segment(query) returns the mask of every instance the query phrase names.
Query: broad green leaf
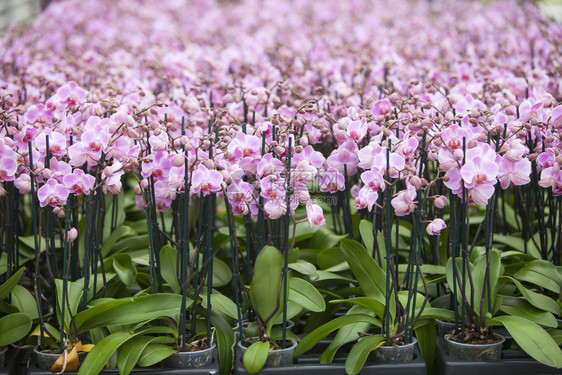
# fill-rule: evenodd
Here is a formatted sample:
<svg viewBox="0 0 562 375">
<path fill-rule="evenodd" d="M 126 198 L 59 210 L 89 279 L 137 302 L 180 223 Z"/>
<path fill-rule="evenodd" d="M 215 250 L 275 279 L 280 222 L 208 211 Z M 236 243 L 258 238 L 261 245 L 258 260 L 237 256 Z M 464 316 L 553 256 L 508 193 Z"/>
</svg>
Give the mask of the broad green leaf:
<svg viewBox="0 0 562 375">
<path fill-rule="evenodd" d="M 39 317 L 36 300 L 31 293 L 27 289 L 20 285 L 16 285 L 12 291 L 12 298 L 11 302 L 18 310 L 20 312 L 27 314 L 29 318 L 33 320 Z"/>
<path fill-rule="evenodd" d="M 497 316 L 489 321 L 493 324 L 498 322 L 505 327 L 517 343 L 525 352 L 536 360 L 551 367 L 562 368 L 562 351 L 551 336 L 542 328 L 538 325 L 524 318 L 517 316 L 506 316 Z"/>
<path fill-rule="evenodd" d="M 57 317 L 60 325 L 60 318 L 62 314 L 60 314 L 62 308 L 64 312 L 64 327 L 66 331 L 69 331 L 70 323 L 73 316 L 75 316 L 82 300 L 83 290 L 83 285 L 78 282 L 73 282 L 67 281 L 67 294 L 65 297 L 65 301 L 64 306 L 62 306 L 63 300 L 63 279 L 55 279 L 57 306 Z"/>
<path fill-rule="evenodd" d="M 125 219 L 124 193 L 120 193 L 116 195 L 107 195 L 107 197 L 111 197 L 113 199 L 105 199 L 105 209 L 106 214 L 104 219 L 103 234 L 103 239 L 102 243 L 105 243 L 110 237 L 112 233 L 111 229 L 112 219 L 113 219 L 116 228 L 119 228 Z M 112 212 L 116 212 L 115 218 L 112 217 Z M 114 208 L 114 204 L 116 204 L 115 211 Z"/>
<path fill-rule="evenodd" d="M 243 358 L 243 364 L 245 369 L 251 374 L 259 372 L 264 366 L 266 362 L 269 353 L 270 343 L 266 342 L 257 341 L 250 345 L 244 353 Z"/>
<path fill-rule="evenodd" d="M 0 347 L 2 347 L 14 343 L 23 338 L 28 334 L 30 330 L 32 325 L 32 321 L 26 314 L 22 313 L 14 313 L 0 318 Z"/>
<path fill-rule="evenodd" d="M 104 258 L 111 254 L 114 246 L 119 240 L 130 237 L 136 236 L 137 232 L 130 227 L 126 225 L 121 225 L 113 231 L 109 237 L 104 243 L 101 251 Z"/>
<path fill-rule="evenodd" d="M 562 307 L 556 301 L 549 297 L 545 295 L 537 293 L 526 288 L 517 280 L 513 278 L 508 276 L 504 276 L 501 280 L 508 280 L 514 283 L 521 293 L 526 300 L 532 305 L 538 308 L 552 313 L 558 315 L 562 315 Z"/>
<path fill-rule="evenodd" d="M 562 276 L 554 264 L 544 260 L 535 260 L 527 264 L 514 275 L 515 278 L 521 281 L 525 281 L 547 289 L 555 293 L 560 293 L 562 286 Z"/>
<path fill-rule="evenodd" d="M 280 284 L 282 280 L 282 271 L 284 262 L 281 252 L 274 247 L 266 246 L 261 251 L 256 258 L 253 278 L 250 286 L 249 295 L 253 308 L 263 321 L 272 318 L 274 313 L 280 309 Z"/>
<path fill-rule="evenodd" d="M 127 331 L 118 331 L 120 332 L 113 333 L 105 337 L 95 345 L 87 355 L 78 372 L 79 375 L 95 375 L 99 374 L 113 353 L 122 345 L 130 339 L 141 334 L 143 331 L 133 334 L 132 334 Z"/>
<path fill-rule="evenodd" d="M 212 287 L 221 287 L 226 285 L 230 283 L 232 279 L 232 271 L 230 267 L 222 260 L 216 257 L 213 260 L 213 272 Z"/>
<path fill-rule="evenodd" d="M 485 277 L 487 265 L 486 264 L 486 254 L 484 254 L 478 258 L 477 262 L 473 269 L 472 276 L 474 287 L 474 309 L 476 314 L 480 315 L 481 307 L 480 303 L 482 295 L 484 294 L 484 307 L 482 311 L 487 312 L 488 310 L 488 297 L 487 288 L 485 282 Z M 498 280 L 499 280 L 501 268 L 501 259 L 498 251 L 492 251 L 490 255 L 490 262 L 489 275 L 491 300 L 495 301 Z M 470 282 L 467 285 L 467 293 L 470 293 Z"/>
<path fill-rule="evenodd" d="M 138 361 L 138 365 L 142 367 L 146 367 L 151 366 L 163 360 L 176 352 L 176 350 L 170 346 L 157 343 L 151 343 L 146 346 L 141 355 Z"/>
<path fill-rule="evenodd" d="M 337 245 L 342 239 L 347 238 L 347 235 L 337 235 L 325 227 L 323 226 L 318 228 L 309 242 L 308 247 L 315 249 L 325 249 L 333 247 Z"/>
<path fill-rule="evenodd" d="M 303 311 L 303 307 L 300 305 L 292 301 L 288 300 L 287 307 L 287 320 L 289 320 L 298 315 Z M 272 325 L 278 325 L 282 324 L 283 320 L 283 314 L 279 312 L 271 322 Z M 282 312 L 282 309 L 279 311 Z"/>
<path fill-rule="evenodd" d="M 358 373 L 363 367 L 366 361 L 369 354 L 374 350 L 383 344 L 385 339 L 381 336 L 376 335 L 374 336 L 368 336 L 358 341 L 353 347 L 347 357 L 345 363 L 345 369 L 346 373 L 350 375 L 354 375 Z"/>
<path fill-rule="evenodd" d="M 535 323 L 548 327 L 557 328 L 558 323 L 554 315 L 546 311 L 537 308 L 532 305 L 523 298 L 521 297 L 501 296 L 502 300 L 502 304 L 500 310 L 510 315 L 522 317 L 527 319 Z"/>
<path fill-rule="evenodd" d="M 386 304 L 386 274 L 379 266 L 364 247 L 355 241 L 346 239 L 341 241 L 341 249 L 355 277 L 365 296 L 371 297 L 383 304 Z M 395 298 L 389 297 L 389 306 L 386 306 L 390 312 L 390 316 L 394 319 L 396 313 Z"/>
<path fill-rule="evenodd" d="M 133 369 L 136 365 L 142 353 L 147 345 L 152 341 L 153 337 L 143 336 L 139 336 L 131 339 L 124 343 L 119 350 L 117 361 L 117 366 L 119 370 L 120 375 L 128 375 Z"/>
<path fill-rule="evenodd" d="M 362 322 L 352 324 L 348 325 L 338 331 L 336 335 L 329 345 L 320 356 L 319 361 L 322 364 L 326 364 L 331 363 L 337 351 L 345 344 L 356 340 L 361 337 L 358 332 L 367 332 L 372 325 L 373 324 Z M 371 310 L 359 305 L 355 305 L 349 309 L 346 315 L 363 314 L 371 316 L 375 315 Z"/>
<path fill-rule="evenodd" d="M 420 351 L 428 367 L 428 373 L 432 374 L 433 365 L 435 357 L 437 336 L 436 331 L 436 325 L 434 319 L 424 319 L 417 322 L 414 328 Z"/>
<path fill-rule="evenodd" d="M 368 251 L 373 249 L 374 242 L 373 227 L 373 223 L 367 220 L 361 220 L 359 227 L 361 238 L 365 246 Z"/>
<path fill-rule="evenodd" d="M 315 312 L 322 312 L 326 307 L 324 299 L 315 287 L 306 281 L 296 277 L 291 278 L 288 298 L 289 300 L 298 304 L 308 310 Z"/>
<path fill-rule="evenodd" d="M 454 319 L 454 312 L 450 310 L 439 308 L 430 307 L 426 307 L 422 312 L 420 318 L 429 319 L 438 319 L 446 321 L 453 321 Z"/>
<path fill-rule="evenodd" d="M 345 262 L 345 258 L 341 252 L 340 247 L 333 247 L 331 248 L 325 249 L 319 252 L 316 257 L 316 261 L 320 269 L 324 270 Z"/>
<path fill-rule="evenodd" d="M 232 367 L 233 358 L 232 351 L 232 347 L 234 344 L 234 333 L 230 324 L 220 315 L 213 311 L 211 314 L 211 320 L 216 332 L 216 340 L 219 362 L 222 374 L 229 374 Z"/>
<path fill-rule="evenodd" d="M 10 293 L 12 290 L 18 283 L 25 269 L 26 268 L 22 267 L 15 273 L 5 282 L 1 285 L 0 286 L 0 301 L 4 300 Z"/>
<path fill-rule="evenodd" d="M 137 274 L 137 270 L 135 266 L 132 261 L 131 255 L 123 253 L 117 254 L 111 258 L 113 269 L 119 278 L 125 286 L 130 286 L 134 283 Z"/>
<path fill-rule="evenodd" d="M 363 291 L 366 296 L 375 298 L 379 302 L 384 303 L 385 299 L 386 283 L 385 273 L 378 265 L 364 247 L 355 241 L 346 239 L 341 241 L 341 250 L 350 266 L 353 273 Z"/>
<path fill-rule="evenodd" d="M 316 276 L 316 267 L 311 263 L 307 261 L 302 260 L 298 260 L 297 262 L 288 264 L 289 269 L 291 269 L 301 274 L 309 276 Z"/>
<path fill-rule="evenodd" d="M 354 297 L 354 298 L 334 300 L 330 301 L 330 303 L 341 303 L 345 302 L 350 303 L 354 303 L 358 305 L 368 309 L 374 314 L 378 317 L 382 319 L 384 316 L 385 307 L 382 303 L 371 297 Z"/>
<path fill-rule="evenodd" d="M 75 322 L 79 332 L 84 332 L 93 328 L 114 325 L 136 323 L 161 317 L 172 317 L 180 313 L 182 295 L 163 293 L 156 294 L 142 296 L 134 299 L 129 298 L 118 300 L 109 301 L 88 309 L 77 314 L 75 318 Z M 188 299 L 188 307 L 193 301 Z"/>
<path fill-rule="evenodd" d="M 174 293 L 179 294 L 180 292 L 180 285 L 178 280 L 178 276 L 176 272 L 177 260 L 178 251 L 174 248 L 169 245 L 164 245 L 160 250 L 160 259 L 161 273 L 162 277 L 166 282 L 170 286 Z"/>
<path fill-rule="evenodd" d="M 515 237 L 498 234 L 494 234 L 494 243 L 500 243 L 505 245 L 509 248 L 519 251 L 523 253 L 525 249 L 525 244 L 523 239 Z M 542 259 L 539 251 L 533 246 L 527 246 L 527 254 L 531 255 L 537 259 Z"/>
<path fill-rule="evenodd" d="M 216 310 L 234 319 L 238 319 L 237 312 L 237 307 L 235 303 L 231 299 L 224 295 L 214 290 L 211 295 L 211 302 L 212 310 Z M 206 292 L 201 294 L 202 301 L 201 305 L 205 308 L 207 307 L 207 299 Z"/>
<path fill-rule="evenodd" d="M 368 315 L 362 314 L 353 314 L 351 315 L 347 315 L 340 317 L 334 319 L 317 328 L 304 337 L 295 349 L 295 356 L 302 355 L 311 349 L 321 340 L 334 331 L 348 325 L 361 322 L 368 323 L 379 327 L 381 324 L 380 320 Z"/>
<path fill-rule="evenodd" d="M 320 282 L 319 281 L 332 280 L 343 281 L 341 282 L 350 283 L 356 281 L 352 279 L 332 272 L 320 270 L 318 270 L 317 273 L 318 276 L 314 281 Z"/>
</svg>

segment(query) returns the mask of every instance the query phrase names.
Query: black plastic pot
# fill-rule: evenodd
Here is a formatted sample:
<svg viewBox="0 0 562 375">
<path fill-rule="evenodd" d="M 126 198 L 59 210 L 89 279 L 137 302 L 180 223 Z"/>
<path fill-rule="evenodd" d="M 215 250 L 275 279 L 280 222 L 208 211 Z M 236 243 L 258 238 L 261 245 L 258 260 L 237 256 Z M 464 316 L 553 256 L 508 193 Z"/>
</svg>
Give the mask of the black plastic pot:
<svg viewBox="0 0 562 375">
<path fill-rule="evenodd" d="M 347 345 L 341 348 L 331 364 L 319 364 L 320 353 L 329 345 L 329 340 L 323 340 L 303 356 L 296 357 L 293 364 L 284 367 L 272 368 L 265 368 L 259 372 L 265 375 L 269 374 L 274 375 L 292 374 L 303 375 L 345 375 L 345 362 L 347 355 L 347 351 L 343 349 L 350 347 Z M 428 371 L 427 367 L 416 348 L 413 362 L 394 364 L 376 363 L 367 363 L 360 372 L 360 375 L 427 375 Z M 240 360 L 235 361 L 234 375 L 248 375 L 249 373 L 244 368 Z"/>
<path fill-rule="evenodd" d="M 482 375 L 491 375 L 508 374 L 512 375 L 535 374 L 560 374 L 560 370 L 555 368 L 549 367 L 536 361 L 528 356 L 523 352 L 511 350 L 503 350 L 501 360 L 495 361 L 478 362 L 454 360 L 448 355 L 445 339 L 438 337 L 435 363 L 434 365 L 435 375 L 471 375 L 475 374 Z"/>
</svg>

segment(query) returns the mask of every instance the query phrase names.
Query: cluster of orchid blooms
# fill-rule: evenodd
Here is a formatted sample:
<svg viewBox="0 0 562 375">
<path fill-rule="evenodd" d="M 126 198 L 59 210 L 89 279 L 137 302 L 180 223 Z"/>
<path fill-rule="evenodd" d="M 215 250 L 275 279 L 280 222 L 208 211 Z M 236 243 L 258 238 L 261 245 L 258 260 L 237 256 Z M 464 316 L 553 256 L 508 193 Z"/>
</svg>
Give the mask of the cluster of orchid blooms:
<svg viewBox="0 0 562 375">
<path fill-rule="evenodd" d="M 316 197 L 338 194 L 350 198 L 357 208 L 370 211 L 387 203 L 382 192 L 393 188 L 390 202 L 397 217 L 412 214 L 420 204 L 420 196 L 440 210 L 449 204 L 448 194 L 464 195 L 470 204 L 486 205 L 496 190 L 530 184 L 534 172 L 537 184 L 557 196 L 562 194 L 562 104 L 562 26 L 545 20 L 532 5 L 518 5 L 513 1 L 499 1 L 486 5 L 472 1 L 374 1 L 300 0 L 263 2 L 255 0 L 216 3 L 211 0 L 191 1 L 64 0 L 53 3 L 28 29 L 10 29 L 1 41 L 0 102 L 0 183 L 12 183 L 22 195 L 32 192 L 32 183 L 41 207 L 50 206 L 62 217 L 69 195 L 119 194 L 127 176 L 134 176 L 138 208 L 143 208 L 152 196 L 159 211 L 168 210 L 178 195 L 188 191 L 193 198 L 214 194 L 228 199 L 233 214 L 276 219 L 305 205 L 309 225 L 325 225 L 324 212 Z M 428 234 L 437 235 L 446 224 L 438 217 L 425 226 Z"/>
</svg>

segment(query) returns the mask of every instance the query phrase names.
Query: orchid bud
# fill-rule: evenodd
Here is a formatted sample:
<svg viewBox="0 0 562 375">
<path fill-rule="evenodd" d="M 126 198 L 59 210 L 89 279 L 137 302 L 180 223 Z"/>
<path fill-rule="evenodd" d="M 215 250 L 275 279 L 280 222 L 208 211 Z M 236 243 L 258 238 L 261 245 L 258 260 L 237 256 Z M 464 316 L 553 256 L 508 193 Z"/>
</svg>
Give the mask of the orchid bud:
<svg viewBox="0 0 562 375">
<path fill-rule="evenodd" d="M 57 217 L 61 219 L 65 217 L 66 216 L 65 214 L 65 210 L 61 208 L 57 215 Z"/>
<path fill-rule="evenodd" d="M 176 154 L 172 156 L 172 158 L 171 162 L 174 167 L 181 167 L 184 165 L 185 157 L 183 154 Z"/>
<path fill-rule="evenodd" d="M 141 184 L 142 189 L 145 190 L 148 188 L 149 183 L 147 179 L 143 179 L 140 184 Z"/>
<path fill-rule="evenodd" d="M 135 195 L 141 195 L 142 193 L 142 189 L 140 185 L 136 185 L 134 188 L 134 191 Z"/>
<path fill-rule="evenodd" d="M 4 198 L 7 194 L 7 192 L 4 188 L 0 187 L 0 198 Z"/>
<path fill-rule="evenodd" d="M 68 239 L 69 241 L 73 241 L 77 238 L 78 234 L 77 228 L 73 227 L 68 231 Z"/>
<path fill-rule="evenodd" d="M 434 202 L 434 206 L 439 209 L 443 209 L 445 207 L 449 204 L 448 198 L 446 196 L 440 195 L 435 198 L 433 204 Z"/>
<path fill-rule="evenodd" d="M 476 140 L 472 139 L 470 139 L 467 144 L 467 148 L 471 149 L 472 148 L 477 147 L 478 143 Z"/>
<path fill-rule="evenodd" d="M 42 175 L 45 179 L 49 179 L 52 175 L 52 173 L 49 169 L 45 168 L 46 169 L 41 170 L 41 177 Z"/>
<path fill-rule="evenodd" d="M 417 188 L 420 188 L 422 185 L 422 181 L 420 177 L 416 175 L 409 177 L 409 183 L 413 186 Z"/>
</svg>

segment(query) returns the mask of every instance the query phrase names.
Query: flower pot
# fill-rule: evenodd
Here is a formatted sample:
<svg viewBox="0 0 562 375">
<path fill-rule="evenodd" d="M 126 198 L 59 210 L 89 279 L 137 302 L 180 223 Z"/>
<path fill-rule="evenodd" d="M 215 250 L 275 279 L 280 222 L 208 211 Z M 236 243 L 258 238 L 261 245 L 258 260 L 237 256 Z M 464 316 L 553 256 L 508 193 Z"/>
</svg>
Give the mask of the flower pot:
<svg viewBox="0 0 562 375">
<path fill-rule="evenodd" d="M 0 369 L 4 368 L 5 367 L 7 362 L 6 361 L 6 354 L 8 350 L 8 349 L 7 345 L 6 347 L 0 348 Z"/>
<path fill-rule="evenodd" d="M 161 362 L 164 367 L 178 369 L 187 369 L 192 368 L 192 369 L 208 367 L 214 363 L 216 345 L 214 343 L 210 348 L 198 351 L 190 352 L 177 352 L 168 357 Z"/>
<path fill-rule="evenodd" d="M 40 351 L 36 348 L 34 348 L 33 351 L 35 359 L 36 367 L 40 369 L 49 370 L 53 365 L 59 357 L 61 355 L 58 353 L 45 353 Z M 80 367 L 80 365 L 83 361 L 87 354 L 86 352 L 79 352 L 78 355 L 79 360 L 78 367 Z"/>
<path fill-rule="evenodd" d="M 455 324 L 454 322 L 450 322 L 437 319 L 435 319 L 435 320 L 437 327 L 437 333 L 439 337 L 444 337 L 444 335 L 450 332 L 454 329 L 455 329 Z"/>
<path fill-rule="evenodd" d="M 491 344 L 477 345 L 454 342 L 446 338 L 445 339 L 447 343 L 447 349 L 449 357 L 454 360 L 463 360 L 475 362 L 498 360 L 501 358 L 503 345 L 506 338 L 498 334 L 494 334 L 494 337 L 498 338 L 501 340 Z"/>
<path fill-rule="evenodd" d="M 291 340 L 287 340 L 288 347 L 284 349 L 271 350 L 268 355 L 264 368 L 271 367 L 281 367 L 293 364 L 294 350 L 297 344 L 296 341 Z M 247 349 L 241 342 L 237 342 L 236 355 L 239 360 L 242 361 L 243 356 Z"/>
<path fill-rule="evenodd" d="M 417 338 L 412 338 L 412 342 L 408 344 L 401 346 L 381 346 L 376 349 L 370 353 L 369 359 L 373 362 L 380 363 L 405 363 L 410 362 L 414 360 L 414 355 L 415 349 L 417 342 Z"/>
<path fill-rule="evenodd" d="M 559 369 L 547 366 L 535 360 L 527 355 L 523 352 L 512 350 L 503 350 L 501 360 L 497 361 L 476 362 L 452 359 L 447 353 L 447 344 L 445 339 L 438 337 L 435 362 L 434 367 L 435 371 L 435 375 L 446 375 L 501 374 L 519 375 L 536 374 L 560 374 Z"/>
</svg>

